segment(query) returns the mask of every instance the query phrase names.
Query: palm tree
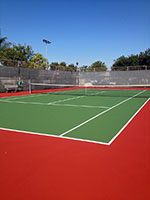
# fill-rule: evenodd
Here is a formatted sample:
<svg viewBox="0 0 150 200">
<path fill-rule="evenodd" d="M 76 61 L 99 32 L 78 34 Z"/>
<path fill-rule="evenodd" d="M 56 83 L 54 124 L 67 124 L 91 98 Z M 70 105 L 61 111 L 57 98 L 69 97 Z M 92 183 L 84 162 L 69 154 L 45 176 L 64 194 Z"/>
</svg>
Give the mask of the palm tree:
<svg viewBox="0 0 150 200">
<path fill-rule="evenodd" d="M 77 61 L 76 64 L 77 69 L 79 64 Z"/>
<path fill-rule="evenodd" d="M 1 37 L 3 38 L 0 38 L 0 51 L 2 51 L 9 47 L 11 44 L 10 42 L 6 42 L 6 40 L 9 38 L 5 37 Z"/>
</svg>

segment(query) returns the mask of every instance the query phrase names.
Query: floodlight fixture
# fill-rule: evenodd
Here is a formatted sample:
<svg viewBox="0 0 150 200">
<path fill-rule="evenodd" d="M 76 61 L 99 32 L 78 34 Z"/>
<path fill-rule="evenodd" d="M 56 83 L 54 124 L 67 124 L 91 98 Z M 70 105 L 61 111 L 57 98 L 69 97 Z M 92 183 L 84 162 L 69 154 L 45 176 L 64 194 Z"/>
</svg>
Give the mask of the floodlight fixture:
<svg viewBox="0 0 150 200">
<path fill-rule="evenodd" d="M 51 42 L 45 39 L 43 39 L 43 42 L 47 44 L 50 44 Z"/>
<path fill-rule="evenodd" d="M 43 41 L 46 45 L 45 46 L 45 51 L 46 59 L 48 62 L 47 55 L 47 45 L 51 43 L 51 42 L 45 39 L 43 39 Z"/>
</svg>

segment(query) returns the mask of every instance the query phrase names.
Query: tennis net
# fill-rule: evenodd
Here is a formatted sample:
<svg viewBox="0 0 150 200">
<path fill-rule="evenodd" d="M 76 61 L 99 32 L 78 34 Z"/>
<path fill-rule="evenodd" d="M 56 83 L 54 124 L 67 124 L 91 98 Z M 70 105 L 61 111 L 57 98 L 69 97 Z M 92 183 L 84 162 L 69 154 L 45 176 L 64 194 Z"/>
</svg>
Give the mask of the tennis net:
<svg viewBox="0 0 150 200">
<path fill-rule="evenodd" d="M 29 93 L 34 94 L 38 93 L 43 93 L 57 95 L 67 95 L 92 96 L 97 96 L 116 97 L 124 97 L 143 98 L 150 98 L 150 85 L 116 85 L 118 86 L 110 85 L 103 85 L 105 86 L 97 85 L 92 86 L 84 85 L 85 86 L 79 85 L 60 84 L 56 84 L 36 83 L 30 83 L 29 86 Z"/>
</svg>

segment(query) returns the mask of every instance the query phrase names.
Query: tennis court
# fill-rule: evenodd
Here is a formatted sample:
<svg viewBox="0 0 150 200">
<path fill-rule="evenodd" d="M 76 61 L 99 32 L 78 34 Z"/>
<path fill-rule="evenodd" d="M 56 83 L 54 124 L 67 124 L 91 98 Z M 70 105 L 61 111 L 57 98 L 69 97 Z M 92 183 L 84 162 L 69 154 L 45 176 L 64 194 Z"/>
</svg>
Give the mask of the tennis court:
<svg viewBox="0 0 150 200">
<path fill-rule="evenodd" d="M 28 95 L 0 98 L 1 115 L 0 128 L 6 130 L 11 130 L 24 132 L 34 134 L 41 134 L 53 137 L 65 138 L 67 139 L 98 143 L 108 145 L 110 145 L 132 120 L 148 101 L 150 97 L 150 90 L 143 88 L 103 88 L 94 86 L 85 88 L 77 87 L 62 88 L 56 89 L 36 91 Z"/>
<path fill-rule="evenodd" d="M 0 167 L 1 175 L 0 183 L 1 187 L 1 199 L 21 200 L 34 199 L 39 200 L 43 199 L 88 200 L 95 199 L 93 200 L 105 199 L 110 200 L 114 199 L 119 200 L 133 199 L 140 200 L 149 198 L 149 157 L 150 147 L 149 143 L 150 139 L 149 129 L 150 105 L 150 88 L 146 86 L 139 86 L 135 87 L 131 86 L 122 87 L 116 86 L 112 87 L 92 86 L 69 86 L 53 84 L 48 85 L 43 82 L 30 85 L 29 90 L 15 93 L 0 93 L 0 149 L 0 157 L 1 163 Z"/>
</svg>

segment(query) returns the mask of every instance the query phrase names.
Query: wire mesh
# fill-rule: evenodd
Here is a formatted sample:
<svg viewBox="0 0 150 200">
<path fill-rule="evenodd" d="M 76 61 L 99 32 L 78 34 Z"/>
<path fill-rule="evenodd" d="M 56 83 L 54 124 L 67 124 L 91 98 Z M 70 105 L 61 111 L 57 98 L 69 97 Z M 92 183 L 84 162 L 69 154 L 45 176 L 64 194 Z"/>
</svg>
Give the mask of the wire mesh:
<svg viewBox="0 0 150 200">
<path fill-rule="evenodd" d="M 40 70 L 28 68 L 15 67 L 7 66 L 0 66 L 0 92 L 1 92 L 5 91 L 3 85 L 4 87 L 5 82 L 9 82 L 13 81 L 22 80 L 23 82 L 23 90 L 28 90 L 29 88 L 29 82 L 41 83 L 50 84 L 67 84 L 85 86 L 92 86 L 96 85 L 103 86 L 109 86 L 113 85 L 115 86 L 124 85 L 128 86 L 133 85 L 145 85 L 145 86 L 150 84 L 150 70 L 124 71 L 117 71 L 95 72 L 76 72 L 62 71 L 44 70 Z"/>
</svg>

